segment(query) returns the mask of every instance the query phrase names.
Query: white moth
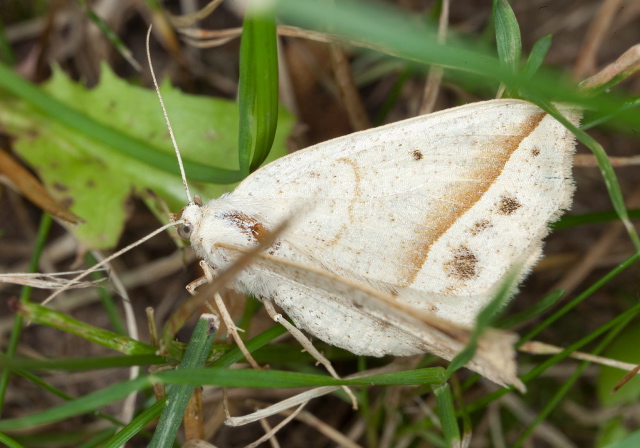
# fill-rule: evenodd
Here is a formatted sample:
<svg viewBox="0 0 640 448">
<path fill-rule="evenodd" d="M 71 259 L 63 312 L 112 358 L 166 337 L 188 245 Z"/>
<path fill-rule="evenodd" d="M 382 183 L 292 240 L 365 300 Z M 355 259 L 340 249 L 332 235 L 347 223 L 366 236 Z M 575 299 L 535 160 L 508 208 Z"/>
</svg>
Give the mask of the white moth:
<svg viewBox="0 0 640 448">
<path fill-rule="evenodd" d="M 399 303 L 460 326 L 473 327 L 476 315 L 491 299 L 510 269 L 518 263 L 528 270 L 541 256 L 542 240 L 548 233 L 548 226 L 570 206 L 574 186 L 570 175 L 575 139 L 559 122 L 531 103 L 517 100 L 493 100 L 450 109 L 331 140 L 288 155 L 254 172 L 232 192 L 203 205 L 192 202 L 181 211 L 179 235 L 190 240 L 195 251 L 214 271 L 227 269 L 238 257 L 237 252 L 218 245 L 222 243 L 244 249 L 252 248 L 268 233 L 287 220 L 289 225 L 267 252 L 273 257 L 329 273 L 389 295 Z M 389 317 L 376 301 L 355 300 L 344 289 L 302 271 L 278 268 L 264 260 L 246 267 L 229 286 L 239 291 L 272 300 L 284 310 L 297 327 L 326 342 L 359 355 L 409 355 L 438 350 L 436 341 L 407 330 L 401 320 Z M 564 108 L 562 112 L 576 125 L 580 114 Z"/>
</svg>

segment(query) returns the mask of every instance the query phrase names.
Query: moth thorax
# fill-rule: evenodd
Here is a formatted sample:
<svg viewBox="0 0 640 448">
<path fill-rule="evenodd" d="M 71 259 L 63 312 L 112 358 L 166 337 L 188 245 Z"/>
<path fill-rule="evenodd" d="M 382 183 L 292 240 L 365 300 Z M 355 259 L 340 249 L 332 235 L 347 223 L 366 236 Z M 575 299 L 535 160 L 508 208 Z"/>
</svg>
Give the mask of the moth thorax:
<svg viewBox="0 0 640 448">
<path fill-rule="evenodd" d="M 198 233 L 191 238 L 192 247 L 202 256 L 206 257 L 210 265 L 216 268 L 223 268 L 235 261 L 240 254 L 223 246 L 231 246 L 241 249 L 250 249 L 256 246 L 268 232 L 265 226 L 257 219 L 235 210 L 214 210 L 212 202 L 206 207 L 211 207 L 205 215 L 201 223 Z"/>
<path fill-rule="evenodd" d="M 257 219 L 249 216 L 240 211 L 235 210 L 222 212 L 219 217 L 229 228 L 240 240 L 235 243 L 240 244 L 244 247 L 256 244 L 262 241 L 266 236 L 268 231 L 264 224 Z"/>
</svg>

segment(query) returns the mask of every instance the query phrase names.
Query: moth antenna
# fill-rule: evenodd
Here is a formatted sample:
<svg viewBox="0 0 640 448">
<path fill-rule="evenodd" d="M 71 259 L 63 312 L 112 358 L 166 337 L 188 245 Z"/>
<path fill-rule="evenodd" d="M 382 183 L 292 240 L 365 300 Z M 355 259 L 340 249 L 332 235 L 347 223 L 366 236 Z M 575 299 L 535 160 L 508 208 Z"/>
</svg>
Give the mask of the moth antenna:
<svg viewBox="0 0 640 448">
<path fill-rule="evenodd" d="M 182 159 L 166 109 L 159 88 L 153 67 L 150 52 L 150 35 L 152 28 L 151 24 L 147 32 L 146 43 L 146 48 L 148 63 L 156 92 L 160 103 L 169 132 L 176 155 L 178 162 L 185 191 L 188 199 L 188 203 L 192 204 L 193 202 L 187 182 Z"/>
<path fill-rule="evenodd" d="M 83 271 L 78 275 L 72 279 L 65 285 L 47 297 L 41 304 L 45 305 L 51 301 L 60 294 L 68 289 L 79 280 L 85 277 L 89 274 L 97 270 L 108 263 L 112 260 L 143 243 L 158 234 L 163 232 L 167 229 L 185 223 L 184 221 L 181 220 L 169 223 L 159 228 L 135 242 L 116 252 L 90 268 Z"/>
</svg>

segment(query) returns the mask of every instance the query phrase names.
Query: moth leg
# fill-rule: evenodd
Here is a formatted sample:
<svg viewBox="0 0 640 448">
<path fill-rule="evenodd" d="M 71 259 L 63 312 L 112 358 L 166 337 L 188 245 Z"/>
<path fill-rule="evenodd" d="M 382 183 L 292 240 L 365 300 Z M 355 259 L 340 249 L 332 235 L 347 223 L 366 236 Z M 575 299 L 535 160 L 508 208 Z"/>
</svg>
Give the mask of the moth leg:
<svg viewBox="0 0 640 448">
<path fill-rule="evenodd" d="M 219 293 L 214 293 L 214 299 L 217 307 L 224 322 L 227 327 L 227 331 L 231 335 L 247 361 L 248 361 L 252 368 L 259 370 L 261 369 L 260 365 L 257 363 L 248 350 L 239 335 L 239 331 L 244 331 L 237 327 L 233 321 Z"/>
<path fill-rule="evenodd" d="M 310 340 L 297 328 L 290 323 L 290 322 L 283 318 L 282 314 L 276 312 L 272 302 L 268 299 L 263 297 L 261 299 L 269 316 L 276 322 L 284 326 L 287 330 L 302 346 L 316 361 L 324 366 L 331 376 L 337 379 L 341 379 L 335 371 L 330 361 L 325 357 L 315 348 Z M 343 390 L 345 391 L 352 401 L 353 409 L 357 411 L 357 401 L 350 389 L 346 386 L 342 386 Z"/>
<path fill-rule="evenodd" d="M 195 290 L 200 286 L 204 284 L 209 282 L 209 280 L 204 276 L 202 276 L 186 285 L 186 289 L 192 296 L 196 295 Z"/>
<path fill-rule="evenodd" d="M 245 358 L 254 369 L 260 370 L 261 368 L 249 352 L 239 335 L 239 331 L 244 331 L 235 325 L 219 293 L 215 292 L 214 297 L 215 302 L 218 309 L 218 313 L 225 324 L 228 332 L 233 338 Z M 214 278 L 213 272 L 209 264 L 202 260 L 201 259 L 200 265 L 205 275 L 187 285 L 187 289 L 191 294 L 195 294 L 194 289 L 203 284 L 212 282 Z"/>
</svg>

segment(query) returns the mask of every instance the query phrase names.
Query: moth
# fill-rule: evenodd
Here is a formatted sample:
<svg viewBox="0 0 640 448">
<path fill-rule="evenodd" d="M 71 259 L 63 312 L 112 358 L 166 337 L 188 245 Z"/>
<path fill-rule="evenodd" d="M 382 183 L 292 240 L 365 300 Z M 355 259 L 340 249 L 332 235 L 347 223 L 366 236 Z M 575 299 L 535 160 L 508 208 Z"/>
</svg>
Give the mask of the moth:
<svg viewBox="0 0 640 448">
<path fill-rule="evenodd" d="M 249 250 L 283 222 L 289 224 L 267 251 L 270 257 L 323 271 L 386 294 L 396 302 L 462 327 L 473 327 L 478 312 L 490 301 L 512 267 L 518 263 L 526 273 L 541 256 L 543 238 L 549 233 L 549 226 L 570 206 L 574 188 L 571 171 L 575 142 L 573 136 L 562 124 L 536 106 L 522 100 L 504 99 L 470 104 L 348 135 L 301 150 L 268 164 L 250 175 L 232 192 L 204 204 L 193 200 L 180 212 L 178 230 L 213 272 L 227 269 L 239 256 L 229 246 Z M 354 300 L 343 288 L 315 280 L 302 271 L 277 268 L 265 260 L 248 265 L 229 285 L 238 291 L 277 303 L 299 328 L 321 340 L 361 356 L 406 355 L 438 351 L 437 343 L 407 329 L 403 320 L 389 317 L 376 301 Z M 579 122 L 579 113 L 565 107 L 560 111 L 575 125 Z"/>
</svg>

